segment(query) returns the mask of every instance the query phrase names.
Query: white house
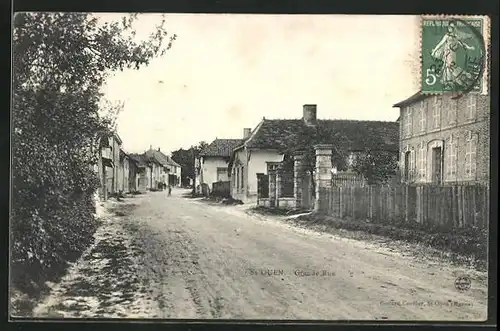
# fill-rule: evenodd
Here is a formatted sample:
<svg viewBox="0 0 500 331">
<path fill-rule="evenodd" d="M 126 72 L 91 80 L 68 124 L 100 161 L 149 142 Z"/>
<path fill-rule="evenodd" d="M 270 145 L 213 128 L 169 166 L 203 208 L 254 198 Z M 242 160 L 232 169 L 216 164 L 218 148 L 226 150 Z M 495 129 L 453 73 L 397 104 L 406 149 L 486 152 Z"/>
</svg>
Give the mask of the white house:
<svg viewBox="0 0 500 331">
<path fill-rule="evenodd" d="M 247 128 L 244 131 L 244 139 L 216 139 L 201 152 L 197 163 L 199 167 L 196 184 L 199 185 L 206 184 L 210 189 L 214 182 L 229 181 L 228 165 L 233 149 L 243 144 L 245 139 L 249 137 L 251 133 L 251 129 Z"/>
<path fill-rule="evenodd" d="M 150 149 L 144 153 L 147 157 L 156 161 L 154 164 L 158 164 L 158 166 L 152 168 L 152 187 L 157 187 L 158 183 L 163 183 L 167 185 L 176 186 L 181 186 L 181 166 L 177 163 L 170 157 L 161 152 L 159 147 L 156 151 L 150 147 Z"/>
</svg>

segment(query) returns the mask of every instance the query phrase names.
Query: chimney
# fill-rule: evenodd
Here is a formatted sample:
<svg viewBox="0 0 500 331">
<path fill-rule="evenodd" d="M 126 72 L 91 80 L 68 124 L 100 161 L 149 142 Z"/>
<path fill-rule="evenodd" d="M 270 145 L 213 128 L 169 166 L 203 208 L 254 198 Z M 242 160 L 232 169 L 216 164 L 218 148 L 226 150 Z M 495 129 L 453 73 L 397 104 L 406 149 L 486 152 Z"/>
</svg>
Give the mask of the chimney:
<svg viewBox="0 0 500 331">
<path fill-rule="evenodd" d="M 303 119 L 306 125 L 308 125 L 312 126 L 316 125 L 317 119 L 317 105 L 313 104 L 305 104 L 307 105 L 303 105 Z"/>
<path fill-rule="evenodd" d="M 249 128 L 244 128 L 243 134 L 243 138 L 246 139 L 248 139 L 249 138 L 251 134 L 251 130 L 253 129 Z"/>
<path fill-rule="evenodd" d="M 152 150 L 152 145 L 150 145 L 150 150 Z"/>
</svg>

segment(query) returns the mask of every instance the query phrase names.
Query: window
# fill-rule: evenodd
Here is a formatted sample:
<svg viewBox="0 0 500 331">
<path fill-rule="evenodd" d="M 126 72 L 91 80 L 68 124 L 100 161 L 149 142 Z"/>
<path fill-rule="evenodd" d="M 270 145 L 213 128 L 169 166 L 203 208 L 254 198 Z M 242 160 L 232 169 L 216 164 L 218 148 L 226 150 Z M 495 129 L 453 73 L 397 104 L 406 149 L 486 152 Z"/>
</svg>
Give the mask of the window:
<svg viewBox="0 0 500 331">
<path fill-rule="evenodd" d="M 469 94 L 469 95 L 467 99 L 467 118 L 468 120 L 472 120 L 475 119 L 476 116 L 477 104 L 476 96 L 473 94 Z"/>
<path fill-rule="evenodd" d="M 447 118 L 447 122 L 449 126 L 450 125 L 456 124 L 457 106 L 457 101 L 452 99 L 445 102 L 444 106 L 444 110 Z"/>
<path fill-rule="evenodd" d="M 426 177 L 426 156 L 427 158 L 426 151 L 426 146 L 425 142 L 422 142 L 419 149 L 418 165 L 419 171 L 419 176 L 421 179 L 425 179 Z"/>
<path fill-rule="evenodd" d="M 412 130 L 412 108 L 409 106 L 407 109 L 407 113 L 405 117 L 405 136 L 411 136 Z"/>
<path fill-rule="evenodd" d="M 469 132 L 466 142 L 465 170 L 466 176 L 468 178 L 475 178 L 476 172 L 476 158 L 477 140 L 477 136 Z"/>
<path fill-rule="evenodd" d="M 432 182 L 436 184 L 441 184 L 442 178 L 442 147 L 438 146 L 436 147 L 432 147 Z"/>
<path fill-rule="evenodd" d="M 409 163 L 409 169 L 408 173 L 410 181 L 411 180 L 413 180 L 415 176 L 414 177 L 415 169 L 415 152 L 413 148 L 412 147 L 410 151 L 408 151 Z"/>
<path fill-rule="evenodd" d="M 440 123 L 441 117 L 440 119 L 441 107 L 441 99 L 437 96 L 434 97 L 433 110 L 433 128 L 436 129 L 440 127 Z"/>
<path fill-rule="evenodd" d="M 446 174 L 449 180 L 453 180 L 454 179 L 456 175 L 457 165 L 457 144 L 456 140 L 453 140 L 453 136 L 451 136 L 449 142 L 448 147 L 445 151 L 447 154 L 447 162 L 446 167 L 447 169 Z"/>
<path fill-rule="evenodd" d="M 426 118 L 427 114 L 425 105 L 424 101 L 421 101 L 420 106 L 420 129 L 421 131 L 425 131 L 426 129 Z"/>
<path fill-rule="evenodd" d="M 404 178 L 407 182 L 408 181 L 410 180 L 411 170 L 410 166 L 411 162 L 411 153 L 410 151 L 406 151 L 404 154 Z"/>
</svg>

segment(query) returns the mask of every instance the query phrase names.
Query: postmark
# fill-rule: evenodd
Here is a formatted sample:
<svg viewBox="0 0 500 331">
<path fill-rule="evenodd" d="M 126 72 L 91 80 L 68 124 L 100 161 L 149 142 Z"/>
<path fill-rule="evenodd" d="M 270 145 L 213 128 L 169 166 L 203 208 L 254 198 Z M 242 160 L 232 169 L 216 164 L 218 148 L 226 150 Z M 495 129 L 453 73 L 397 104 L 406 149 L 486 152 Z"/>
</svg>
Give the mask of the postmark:
<svg viewBox="0 0 500 331">
<path fill-rule="evenodd" d="M 463 292 L 468 291 L 471 287 L 471 281 L 469 277 L 465 276 L 461 276 L 457 277 L 454 284 L 455 284 L 455 287 L 458 291 Z"/>
<path fill-rule="evenodd" d="M 489 25 L 486 17 L 471 17 L 423 16 L 421 22 L 421 30 L 422 34 L 421 41 L 421 80 L 422 94 L 438 94 L 453 92 L 458 94 L 475 93 L 485 94 L 487 90 L 487 49 L 485 40 L 488 40 L 487 29 Z"/>
</svg>

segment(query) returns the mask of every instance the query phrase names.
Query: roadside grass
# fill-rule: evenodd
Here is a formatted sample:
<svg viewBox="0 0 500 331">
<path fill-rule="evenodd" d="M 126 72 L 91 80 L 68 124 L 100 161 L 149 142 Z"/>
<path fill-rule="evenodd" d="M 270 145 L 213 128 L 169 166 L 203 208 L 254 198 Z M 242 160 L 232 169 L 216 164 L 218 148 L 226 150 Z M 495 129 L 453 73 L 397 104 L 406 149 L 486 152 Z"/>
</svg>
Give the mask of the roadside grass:
<svg viewBox="0 0 500 331">
<path fill-rule="evenodd" d="M 242 201 L 237 199 L 233 199 L 232 197 L 222 196 L 210 195 L 207 199 L 207 200 L 225 205 L 240 205 L 244 203 Z"/>
<path fill-rule="evenodd" d="M 250 208 L 249 207 L 249 211 L 263 215 L 271 215 L 288 216 L 301 214 L 306 213 L 309 211 L 307 210 L 294 209 L 274 208 L 270 208 L 258 206 Z"/>
<path fill-rule="evenodd" d="M 219 204 L 231 206 L 232 205 L 240 205 L 244 203 L 241 200 L 235 199 L 229 196 L 230 197 L 227 196 L 207 195 L 200 193 L 196 193 L 190 192 L 182 195 L 183 198 L 192 199 L 198 199 L 201 201 L 206 202 L 210 204 L 215 204 L 219 205 Z"/>
<path fill-rule="evenodd" d="M 200 193 L 197 193 L 189 192 L 184 194 L 181 196 L 184 198 L 190 199 L 201 198 L 203 198 L 207 196 Z"/>
<path fill-rule="evenodd" d="M 487 260 L 488 230 L 474 228 L 449 230 L 434 228 L 426 228 L 420 224 L 399 222 L 389 223 L 378 223 L 348 219 L 340 219 L 315 213 L 310 213 L 291 218 L 283 217 L 282 220 L 294 226 L 331 234 L 346 238 L 357 240 L 369 241 L 392 246 L 403 247 L 410 251 L 412 255 L 421 257 L 430 256 L 445 259 L 456 265 L 466 265 L 480 271 L 487 271 Z M 287 211 L 274 208 L 254 207 L 249 210 L 254 213 L 265 215 L 288 216 L 304 212 Z"/>
</svg>

